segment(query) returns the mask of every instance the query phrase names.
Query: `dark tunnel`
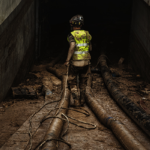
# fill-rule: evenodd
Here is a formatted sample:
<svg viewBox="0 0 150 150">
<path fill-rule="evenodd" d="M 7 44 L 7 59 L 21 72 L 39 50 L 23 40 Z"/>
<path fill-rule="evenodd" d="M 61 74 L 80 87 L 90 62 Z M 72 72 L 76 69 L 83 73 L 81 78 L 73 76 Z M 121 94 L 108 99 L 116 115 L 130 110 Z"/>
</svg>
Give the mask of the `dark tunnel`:
<svg viewBox="0 0 150 150">
<path fill-rule="evenodd" d="M 150 150 L 150 64 L 150 0 L 92 0 L 75 0 L 77 1 L 66 0 L 0 0 L 0 104 L 0 150 L 33 150 L 37 149 L 64 150 L 104 150 L 102 149 L 117 150 L 131 149 L 138 150 Z M 71 18 L 78 14 L 84 16 L 84 24 L 81 30 L 85 30 L 89 32 L 80 31 L 80 22 L 82 25 L 82 18 L 78 17 L 72 21 L 72 30 L 69 22 Z"/>
<path fill-rule="evenodd" d="M 130 30 L 132 11 L 132 0 L 121 0 L 123 1 L 118 0 L 112 1 L 113 0 L 101 1 L 78 1 L 80 0 L 74 2 L 65 0 L 66 1 L 44 1 L 40 1 L 40 5 L 39 9 L 40 17 L 41 35 L 40 43 L 41 58 L 46 58 L 50 56 L 57 54 L 64 49 L 66 53 L 63 59 L 65 62 L 69 45 L 67 41 L 67 36 L 70 32 L 70 28 L 69 21 L 71 17 L 77 14 L 83 15 L 85 22 L 83 28 L 84 30 L 88 30 L 92 37 L 92 45 L 93 49 L 92 54 L 92 61 L 91 59 L 92 64 L 96 64 L 99 55 L 101 51 L 104 51 L 111 61 L 111 62 L 116 63 L 121 56 L 128 60 L 129 48 Z M 128 61 L 125 61 L 127 63 Z"/>
</svg>

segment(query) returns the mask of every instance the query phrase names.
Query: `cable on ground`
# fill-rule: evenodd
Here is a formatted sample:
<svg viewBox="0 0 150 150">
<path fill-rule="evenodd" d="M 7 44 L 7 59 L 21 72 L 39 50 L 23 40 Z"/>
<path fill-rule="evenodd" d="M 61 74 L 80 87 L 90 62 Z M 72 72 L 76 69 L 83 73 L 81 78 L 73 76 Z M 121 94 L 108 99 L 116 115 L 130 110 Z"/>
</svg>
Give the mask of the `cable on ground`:
<svg viewBox="0 0 150 150">
<path fill-rule="evenodd" d="M 33 114 L 32 115 L 30 119 L 29 120 L 29 133 L 28 133 L 30 138 L 25 149 L 26 149 L 29 143 L 30 143 L 30 145 L 29 150 L 33 149 L 32 148 L 32 135 L 33 137 L 32 130 L 32 118 L 40 111 L 47 105 L 55 102 L 59 102 L 61 100 L 59 100 L 55 101 L 49 102 L 45 104 L 37 111 Z M 33 133 L 35 134 L 37 130 Z M 39 127 L 37 129 L 41 126 L 39 124 Z"/>
</svg>

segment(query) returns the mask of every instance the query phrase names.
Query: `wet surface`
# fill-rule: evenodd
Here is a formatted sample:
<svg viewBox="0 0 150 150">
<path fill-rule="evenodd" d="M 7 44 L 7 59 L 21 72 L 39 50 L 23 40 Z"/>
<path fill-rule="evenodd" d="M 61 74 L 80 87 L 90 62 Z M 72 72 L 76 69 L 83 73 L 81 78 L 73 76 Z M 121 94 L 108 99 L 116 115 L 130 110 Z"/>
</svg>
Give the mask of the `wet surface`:
<svg viewBox="0 0 150 150">
<path fill-rule="evenodd" d="M 73 111 L 69 110 L 67 115 L 74 118 L 85 122 L 94 124 L 97 126 L 96 129 L 91 129 L 81 128 L 70 123 L 67 134 L 63 137 L 67 142 L 71 144 L 73 150 L 80 150 L 84 149 L 88 150 L 92 149 L 96 150 L 97 149 L 104 149 L 111 150 L 124 149 L 110 130 L 108 129 L 100 123 L 90 109 L 85 105 L 83 108 L 91 114 L 88 117 L 83 114 Z M 43 105 L 44 98 L 41 94 L 38 99 L 31 100 L 29 99 L 10 99 L 5 102 L 1 103 L 0 119 L 2 123 L 0 125 L 1 132 L 0 145 L 1 146 L 10 138 L 12 134 L 16 132 L 23 123 L 27 120 L 30 115 Z M 110 116 L 114 117 L 122 122 L 131 132 L 139 141 L 139 142 L 145 146 L 145 148 L 150 149 L 150 139 L 121 109 L 116 103 L 110 96 L 105 86 L 100 74 L 93 73 L 93 83 L 92 87 L 95 97 L 99 103 L 107 111 Z M 142 109 L 140 102 L 143 97 L 147 104 L 144 108 L 150 106 L 149 99 L 150 96 L 148 91 L 149 84 L 145 82 L 141 79 L 139 75 L 136 75 L 133 71 L 129 70 L 127 66 L 123 66 L 119 68 L 119 67 L 114 65 L 110 67 L 111 71 L 119 74 L 119 77 L 113 77 L 116 83 L 123 92 L 125 94 L 135 103 Z M 35 82 L 35 84 L 41 85 L 41 80 L 44 74 L 49 74 L 45 69 L 45 65 L 38 65 L 34 66 L 27 80 L 20 84 L 23 85 L 29 85 L 33 86 Z M 40 131 L 42 131 L 41 133 L 46 133 L 48 126 L 48 120 L 47 125 L 43 128 L 39 130 L 33 139 L 33 147 L 39 143 L 34 141 L 41 141 Z M 54 86 L 53 91 L 53 99 L 59 99 L 61 91 L 61 86 Z M 70 148 L 63 143 L 59 143 L 59 150 L 66 150 Z M 62 64 L 58 64 L 54 66 L 61 69 L 59 70 L 63 73 L 65 73 L 66 69 Z M 76 123 L 77 125 L 81 125 L 85 127 L 91 127 L 90 125 L 82 124 L 76 121 L 69 119 L 72 122 Z M 66 122 L 62 134 L 66 130 L 67 126 Z M 144 91 L 146 87 L 147 92 Z M 41 135 L 44 137 L 44 134 Z"/>
<path fill-rule="evenodd" d="M 108 113 L 110 116 L 114 117 L 122 122 L 130 131 L 139 141 L 139 142 L 145 146 L 145 148 L 150 149 L 150 139 L 132 120 L 132 119 L 127 116 L 123 111 L 110 96 L 108 93 L 107 89 L 106 89 L 102 79 L 100 76 L 99 79 L 96 80 L 97 81 L 99 80 L 99 83 L 95 83 L 93 86 L 93 91 L 95 94 L 95 96 L 98 101 Z M 127 66 L 123 66 L 119 68 L 120 67 L 115 66 L 111 66 L 110 69 L 119 73 L 120 75 L 120 77 L 114 77 L 114 82 L 115 80 L 117 85 L 118 84 L 122 92 L 126 95 L 138 106 L 142 109 L 138 102 L 141 100 L 143 95 L 139 95 L 138 90 L 139 90 L 138 87 L 144 85 L 145 83 L 140 77 L 136 78 L 135 79 L 136 74 L 131 71 L 133 70 L 129 70 Z M 97 90 L 98 88 L 99 90 L 99 91 Z M 130 74 L 133 73 L 132 75 Z M 146 94 L 145 96 L 147 96 Z M 148 86 L 148 83 L 147 84 Z"/>
<path fill-rule="evenodd" d="M 62 13 L 63 17 L 52 15 L 54 14 L 48 11 L 56 12 L 56 8 L 48 9 L 53 6 L 50 1 L 40 1 L 45 5 L 41 5 L 43 9 L 43 14 L 41 14 L 41 41 L 39 41 L 41 51 L 39 60 L 30 72 L 26 78 L 20 85 L 23 86 L 25 85 L 34 87 L 42 86 L 42 79 L 44 75 L 49 76 L 52 75 L 45 70 L 45 66 L 55 57 L 65 49 L 65 54 L 61 59 L 63 60 L 54 66 L 62 72 L 66 72 L 66 67 L 62 64 L 65 62 L 69 45 L 66 39 L 70 31 L 70 27 L 68 23 L 69 15 L 71 18 L 75 10 L 78 14 L 78 9 L 70 7 L 66 8 L 66 16 L 70 12 L 66 22 L 62 22 L 59 20 L 64 20 L 64 6 L 62 9 Z M 93 50 L 91 53 L 92 59 L 91 61 L 93 66 L 96 66 L 100 52 L 104 50 L 108 58 L 108 63 L 113 64 L 119 61 L 120 57 L 124 57 L 126 62 L 128 58 L 129 48 L 130 19 L 125 19 L 122 14 L 118 13 L 121 17 L 121 21 L 109 21 L 115 19 L 116 15 L 108 16 L 104 13 L 108 11 L 108 5 L 101 5 L 102 9 L 101 16 L 99 12 L 99 6 L 96 8 L 98 17 L 94 18 L 95 14 L 91 15 L 91 10 L 89 15 L 86 16 L 87 11 L 82 12 L 86 17 L 85 29 L 92 35 L 92 42 Z M 84 108 L 91 114 L 87 117 L 83 114 L 69 110 L 67 115 L 89 123 L 95 124 L 98 128 L 90 130 L 82 128 L 69 124 L 69 129 L 67 133 L 64 137 L 65 140 L 72 145 L 72 150 L 98 150 L 96 149 L 111 150 L 124 149 L 109 129 L 102 125 L 88 107 L 85 104 Z M 3 102 L 0 103 L 0 148 L 14 134 L 29 117 L 43 105 L 44 101 L 41 91 L 38 91 L 39 95 L 38 99 L 13 99 L 9 97 Z M 100 75 L 95 73 L 93 75 L 93 84 L 92 88 L 96 99 L 110 115 L 123 122 L 136 138 L 148 149 L 150 149 L 150 138 L 145 135 L 141 130 L 121 109 L 110 96 L 106 88 Z M 149 85 L 146 83 L 130 69 L 126 66 L 120 68 L 114 65 L 110 67 L 112 71 L 120 73 L 120 77 L 114 77 L 116 83 L 125 94 L 142 109 L 144 108 L 146 111 L 150 111 L 150 104 Z M 41 141 L 48 128 L 50 120 L 46 120 L 41 126 L 33 138 L 33 147 L 37 146 Z M 54 86 L 52 90 L 53 94 L 52 100 L 60 100 L 61 86 Z M 59 150 L 65 150 L 70 149 L 63 143 L 59 143 Z M 127 8 L 124 3 L 121 2 L 125 8 L 125 14 L 129 13 Z M 63 132 L 67 129 L 67 124 L 65 124 Z M 111 7 L 114 13 L 114 7 L 110 4 Z M 91 7 L 91 2 L 86 4 Z M 90 127 L 87 125 L 82 124 L 84 127 Z M 95 5 L 93 5 L 94 11 L 95 9 Z M 78 124 L 82 123 L 76 122 Z"/>
<path fill-rule="evenodd" d="M 92 150 L 92 149 L 96 150 L 100 149 L 113 150 L 124 149 L 110 130 L 108 129 L 100 123 L 90 109 L 85 105 L 83 108 L 89 112 L 91 116 L 86 116 L 83 114 L 70 110 L 69 110 L 67 115 L 74 118 L 85 122 L 94 124 L 97 126 L 96 129 L 91 129 L 81 128 L 70 123 L 67 134 L 63 137 L 67 142 L 71 144 L 73 150 Z M 15 133 L 28 118 L 32 114 L 36 111 L 42 106 L 44 101 L 44 97 L 39 93 L 39 99 L 16 99 L 8 98 L 7 101 L 0 103 L 0 121 L 2 122 L 0 125 L 0 147 L 10 138 L 13 133 Z M 100 74 L 93 73 L 93 83 L 92 88 L 96 99 L 103 107 L 107 112 L 110 116 L 114 117 L 122 122 L 139 141 L 146 149 L 150 149 L 150 138 L 127 116 L 110 96 L 105 86 Z M 125 66 L 120 67 L 116 65 L 110 66 L 111 71 L 121 76 L 117 77 L 113 77 L 116 83 L 123 92 L 125 94 L 136 104 L 142 109 L 143 109 L 140 102 L 142 99 L 147 104 L 143 107 L 149 110 L 150 101 L 149 88 L 149 84 L 143 81 L 140 76 L 134 73 L 129 67 Z M 50 75 L 45 69 L 46 63 L 40 65 L 39 64 L 34 66 L 28 77 L 25 81 L 21 83 L 22 86 L 25 85 L 31 86 L 36 85 L 42 85 L 42 79 L 44 75 Z M 48 128 L 49 124 L 49 119 L 41 127 L 37 133 L 33 138 L 33 147 L 35 147 L 43 138 Z M 57 100 L 60 98 L 61 86 L 54 86 L 52 91 L 53 93 L 52 99 Z M 60 69 L 61 73 L 65 73 L 66 69 L 62 64 L 56 64 L 55 67 Z M 59 150 L 66 150 L 70 148 L 63 143 L 59 143 Z M 82 124 L 76 121 L 69 119 L 70 122 L 74 122 L 75 124 L 84 126 L 85 127 L 92 127 L 86 124 Z M 66 123 L 62 132 L 63 134 L 67 127 L 67 123 Z"/>
<path fill-rule="evenodd" d="M 68 113 L 69 117 L 70 115 L 80 120 L 84 120 L 85 122 L 89 122 L 93 123 L 97 125 L 97 128 L 93 130 L 81 129 L 72 125 L 71 124 L 68 133 L 69 134 L 65 136 L 65 140 L 67 140 L 72 145 L 72 149 L 88 149 L 86 150 L 95 149 L 124 149 L 117 140 L 114 136 L 110 130 L 105 127 L 97 120 L 95 116 L 90 110 L 87 106 L 83 107 L 92 114 L 88 117 L 86 117 L 77 113 L 69 111 Z M 150 138 L 130 119 L 122 110 L 110 96 L 106 88 L 105 87 L 103 80 L 99 74 L 94 73 L 93 76 L 93 84 L 92 88 L 96 99 L 99 103 L 106 110 L 109 115 L 121 121 L 137 139 L 141 144 L 143 144 L 146 149 L 150 149 Z M 138 105 L 138 101 L 142 98 L 138 93 L 136 89 L 137 89 L 139 85 L 143 85 L 145 82 L 140 78 L 135 79 L 136 74 L 132 75 L 131 75 L 129 71 L 125 71 L 127 68 L 127 66 L 123 66 L 120 68 L 112 65 L 111 70 L 121 75 L 119 76 L 121 77 L 114 77 L 114 80 L 116 80 L 116 83 L 121 82 L 120 86 L 119 86 L 122 91 Z M 62 143 L 59 149 L 68 149 L 66 148 L 68 147 L 63 144 Z M 136 97 L 134 96 L 136 93 Z M 136 87 L 135 89 L 133 88 Z"/>
<path fill-rule="evenodd" d="M 77 127 L 77 126 L 70 124 L 70 126 L 68 132 L 68 133 L 64 138 L 67 142 L 71 144 L 72 148 L 70 149 L 75 150 L 84 150 L 82 149 L 90 150 L 95 149 L 93 150 L 106 149 L 112 149 L 114 150 L 123 149 L 119 142 L 117 140 L 114 136 L 110 130 L 105 127 L 99 122 L 95 116 L 87 106 L 84 106 L 84 109 L 88 111 L 90 114 L 91 115 L 87 117 L 82 114 L 76 113 L 78 112 L 68 111 L 68 116 L 73 116 L 71 117 L 78 119 L 76 120 L 81 120 L 85 122 L 94 124 L 97 126 L 96 129 L 90 129 L 92 130 Z M 69 149 L 66 145 L 62 144 L 61 143 L 58 149 L 61 150 L 61 149 L 65 150 Z M 89 126 L 82 124 L 85 127 L 91 127 Z M 81 124 L 82 123 L 74 122 L 77 124 Z M 71 119 L 70 121 L 72 121 Z"/>
</svg>

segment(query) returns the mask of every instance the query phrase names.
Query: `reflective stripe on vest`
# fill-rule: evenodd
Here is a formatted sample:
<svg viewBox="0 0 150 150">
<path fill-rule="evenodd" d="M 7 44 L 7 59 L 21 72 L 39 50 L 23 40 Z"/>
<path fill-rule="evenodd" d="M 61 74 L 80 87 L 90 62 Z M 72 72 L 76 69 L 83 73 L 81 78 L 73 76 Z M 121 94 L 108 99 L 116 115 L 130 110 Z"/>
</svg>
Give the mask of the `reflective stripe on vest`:
<svg viewBox="0 0 150 150">
<path fill-rule="evenodd" d="M 73 56 L 72 55 L 72 60 L 87 60 L 91 59 L 91 57 L 89 51 L 89 44 L 92 38 L 88 31 L 82 30 L 75 30 L 70 33 L 73 35 L 76 45 Z"/>
<path fill-rule="evenodd" d="M 75 51 L 74 54 L 84 54 L 89 53 L 89 51 Z"/>
<path fill-rule="evenodd" d="M 79 43 L 81 44 L 76 44 L 77 47 L 88 46 L 90 44 L 88 43 Z"/>
</svg>

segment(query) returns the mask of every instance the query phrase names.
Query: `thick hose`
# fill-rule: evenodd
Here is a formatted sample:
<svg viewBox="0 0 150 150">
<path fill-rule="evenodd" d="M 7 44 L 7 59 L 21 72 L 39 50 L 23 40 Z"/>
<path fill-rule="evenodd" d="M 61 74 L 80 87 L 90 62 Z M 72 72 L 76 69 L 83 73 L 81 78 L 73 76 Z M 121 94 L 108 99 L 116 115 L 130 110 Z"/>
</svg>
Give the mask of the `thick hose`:
<svg viewBox="0 0 150 150">
<path fill-rule="evenodd" d="M 116 120 L 112 117 L 108 115 L 101 105 L 97 102 L 95 98 L 92 96 L 91 87 L 87 86 L 86 88 L 86 92 L 85 97 L 86 95 L 86 101 L 88 105 L 92 110 L 97 117 L 100 121 L 102 123 L 109 128 L 110 128 L 120 142 L 121 142 L 125 149 L 130 150 L 147 150 L 142 146 L 144 145 L 140 144 L 138 140 L 134 138 L 134 137 L 130 132 L 121 122 Z"/>
<path fill-rule="evenodd" d="M 46 68 L 48 72 L 52 73 L 58 78 L 61 80 L 62 80 L 64 74 L 58 69 L 51 67 L 48 65 Z M 72 80 L 74 77 L 68 76 L 68 81 Z"/>
<path fill-rule="evenodd" d="M 60 109 L 63 108 L 68 108 L 69 104 L 69 102 L 70 92 L 68 88 L 64 88 L 63 93 L 60 104 L 59 103 L 59 108 L 60 108 L 56 113 L 56 117 L 60 117 L 59 118 L 54 118 L 44 138 L 44 141 L 48 140 L 49 138 L 50 141 L 47 142 L 43 145 L 42 150 L 57 150 L 57 145 L 56 147 L 57 141 L 58 140 L 50 140 L 51 139 L 60 139 L 60 135 L 63 128 L 64 121 L 62 119 L 58 119 L 63 117 L 62 116 L 61 113 L 65 114 L 67 113 L 67 109 Z M 63 79 L 63 80 L 67 80 L 66 79 L 67 76 L 64 76 Z M 63 81 L 64 84 L 65 84 L 67 83 Z M 64 85 L 63 85 L 63 87 L 67 87 Z"/>
<path fill-rule="evenodd" d="M 48 71 L 52 73 L 61 80 L 62 80 L 62 73 L 58 70 L 60 69 L 57 69 L 49 66 L 49 65 L 46 67 L 47 71 Z"/>
<path fill-rule="evenodd" d="M 103 79 L 108 90 L 114 99 L 128 115 L 141 127 L 146 134 L 150 136 L 150 116 L 147 114 L 142 110 L 126 96 L 122 93 L 116 85 L 111 76 L 110 71 L 107 65 L 106 58 L 106 56 L 105 55 L 101 55 L 99 59 L 101 72 Z"/>
<path fill-rule="evenodd" d="M 61 55 L 59 55 L 50 62 L 48 66 L 50 67 L 54 67 L 54 66 L 62 57 L 64 53 L 64 49 L 60 54 Z"/>
</svg>

